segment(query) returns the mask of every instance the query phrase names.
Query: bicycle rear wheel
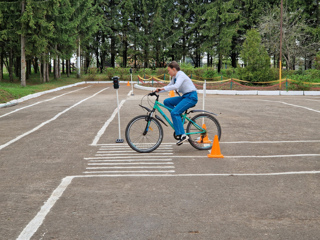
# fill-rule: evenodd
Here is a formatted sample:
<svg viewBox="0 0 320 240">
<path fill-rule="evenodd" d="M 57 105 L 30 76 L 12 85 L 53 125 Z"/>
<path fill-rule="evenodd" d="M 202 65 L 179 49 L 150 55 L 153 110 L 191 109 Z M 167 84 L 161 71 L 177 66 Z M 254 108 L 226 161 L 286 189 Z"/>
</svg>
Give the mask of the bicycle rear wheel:
<svg viewBox="0 0 320 240">
<path fill-rule="evenodd" d="M 125 131 L 126 140 L 129 146 L 134 150 L 138 152 L 145 153 L 151 152 L 158 148 L 162 142 L 163 136 L 163 130 L 161 125 L 157 119 L 151 118 L 148 127 L 148 121 L 149 115 L 141 115 L 132 119 L 128 124 Z"/>
<path fill-rule="evenodd" d="M 219 141 L 221 137 L 221 127 L 217 119 L 211 115 L 209 114 L 203 113 L 198 115 L 197 115 L 191 119 L 193 121 L 189 121 L 186 131 L 189 137 L 189 140 L 188 140 L 193 147 L 199 150 L 208 150 L 212 148 L 213 140 L 215 135 L 218 135 Z"/>
</svg>

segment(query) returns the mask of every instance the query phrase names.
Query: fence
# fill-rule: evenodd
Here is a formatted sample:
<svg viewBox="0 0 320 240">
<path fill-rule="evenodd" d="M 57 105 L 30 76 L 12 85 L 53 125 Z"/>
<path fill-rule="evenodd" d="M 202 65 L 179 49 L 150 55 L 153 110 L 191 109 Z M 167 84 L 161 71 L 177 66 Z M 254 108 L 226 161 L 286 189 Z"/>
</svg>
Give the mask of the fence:
<svg viewBox="0 0 320 240">
<path fill-rule="evenodd" d="M 320 90 L 320 83 L 304 82 L 299 81 L 291 79 L 284 79 L 272 81 L 264 82 L 251 82 L 234 78 L 223 79 L 222 75 L 220 80 L 209 79 L 205 80 L 199 80 L 191 79 L 195 85 L 198 89 L 202 89 L 205 82 L 206 84 L 206 89 L 234 90 L 246 90 L 250 89 L 259 90 L 274 90 L 283 89 L 287 91 L 290 89 L 295 90 L 307 90 L 305 89 L 314 90 Z M 142 77 L 138 74 L 138 84 L 146 85 L 154 87 L 158 87 L 166 85 L 170 82 L 170 78 L 168 74 L 163 74 L 159 76 L 153 76 L 145 75 Z M 188 76 L 192 78 L 192 75 Z"/>
</svg>

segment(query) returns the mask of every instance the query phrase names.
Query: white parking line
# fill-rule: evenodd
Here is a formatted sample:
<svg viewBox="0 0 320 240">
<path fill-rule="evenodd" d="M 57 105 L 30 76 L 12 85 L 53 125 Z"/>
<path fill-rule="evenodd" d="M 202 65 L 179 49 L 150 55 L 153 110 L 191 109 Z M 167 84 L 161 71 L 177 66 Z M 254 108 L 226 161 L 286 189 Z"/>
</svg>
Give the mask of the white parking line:
<svg viewBox="0 0 320 240">
<path fill-rule="evenodd" d="M 139 153 L 132 153 L 132 152 L 129 154 L 97 154 L 94 156 L 101 156 L 99 157 L 104 156 L 132 156 L 132 154 L 133 154 L 137 155 Z M 157 153 L 157 155 L 171 155 L 174 153 Z M 142 154 L 144 153 L 140 153 L 139 155 Z"/>
<path fill-rule="evenodd" d="M 135 160 L 131 159 L 124 160 L 120 159 L 122 160 L 91 160 L 88 162 L 138 162 L 145 161 L 143 162 L 148 161 L 172 161 L 172 159 L 133 159 Z"/>
<path fill-rule="evenodd" d="M 299 105 L 292 104 L 282 101 L 269 100 L 263 99 L 257 99 L 254 101 L 261 101 L 270 102 L 279 103 L 290 106 L 298 108 L 300 108 L 315 112 L 320 113 L 320 111 L 318 110 L 313 109 L 311 108 Z M 237 99 L 240 100 L 247 100 L 249 99 Z M 253 100 L 251 99 L 249 100 L 251 101 Z"/>
<path fill-rule="evenodd" d="M 72 91 L 68 92 L 52 98 L 46 100 L 40 101 L 30 105 L 17 109 L 15 109 L 15 110 L 0 116 L 0 118 L 7 116 L 11 114 L 27 108 L 46 102 L 51 101 L 58 98 L 68 94 L 72 93 L 85 89 L 89 87 L 90 87 L 92 86 L 88 86 L 83 88 L 82 88 Z"/>
<path fill-rule="evenodd" d="M 116 116 L 118 112 L 118 108 L 116 108 L 110 118 L 109 118 L 98 132 L 93 141 L 91 145 L 94 146 L 96 146 L 101 137 L 104 133 L 106 129 L 115 117 Z M 122 100 L 120 104 L 119 105 L 119 111 L 123 105 L 126 101 L 127 100 Z"/>
<path fill-rule="evenodd" d="M 145 162 L 139 162 L 135 163 L 88 163 L 89 166 L 95 165 L 99 166 L 97 165 L 170 165 L 174 163 L 172 162 L 159 162 L 155 163 Z"/>
<path fill-rule="evenodd" d="M 172 166 L 150 166 L 152 167 L 148 166 L 137 166 L 139 167 L 133 166 L 129 166 L 131 167 L 88 167 L 85 169 L 90 170 L 107 169 L 155 169 L 159 168 L 164 169 L 169 168 L 171 169 L 176 167 Z"/>
<path fill-rule="evenodd" d="M 70 176 L 69 177 L 65 177 L 61 182 L 59 186 L 55 189 L 47 201 L 46 201 L 37 214 L 29 223 L 23 230 L 18 237 L 17 240 L 27 240 L 31 238 L 37 230 L 42 224 L 45 218 L 59 198 L 61 197 L 63 193 L 69 185 L 74 177 Z"/>
<path fill-rule="evenodd" d="M 288 172 L 266 173 L 224 173 L 192 174 L 117 174 L 91 175 L 69 176 L 64 178 L 61 183 L 52 193 L 48 200 L 46 201 L 37 214 L 28 224 L 23 230 L 17 239 L 20 240 L 26 240 L 30 239 L 42 224 L 45 218 L 52 208 L 62 195 L 71 182 L 75 178 L 87 178 L 104 177 L 108 178 L 121 177 L 139 177 L 137 178 L 146 177 L 225 177 L 236 176 L 243 177 L 266 176 L 273 176 L 296 175 L 309 175 L 320 174 L 320 171 L 301 171 L 297 172 Z M 92 174 L 95 172 L 91 172 Z"/>
<path fill-rule="evenodd" d="M 70 107 L 59 113 L 52 118 L 42 123 L 36 127 L 29 131 L 24 133 L 8 142 L 2 145 L 0 145 L 0 150 L 1 150 L 10 145 L 14 143 L 24 137 L 38 130 L 42 127 L 55 120 L 63 114 L 67 112 L 78 105 L 94 97 L 100 93 L 109 88 L 105 88 L 103 89 L 89 97 L 86 98 L 78 102 Z"/>
<path fill-rule="evenodd" d="M 73 176 L 76 177 L 82 178 L 89 177 L 87 178 L 102 177 L 224 177 L 237 176 L 241 177 L 264 176 L 274 176 L 295 175 L 309 175 L 320 174 L 320 171 L 298 171 L 296 172 L 284 172 L 264 173 L 217 173 L 197 174 L 140 174 L 124 175 L 126 174 L 110 175 L 106 174 L 102 175 L 85 175 Z"/>
<path fill-rule="evenodd" d="M 83 173 L 87 174 L 91 174 L 98 173 L 96 174 L 107 173 L 173 173 L 176 171 L 172 170 L 157 171 L 147 170 L 143 170 L 139 171 L 96 171 L 98 172 L 92 171 L 87 171 Z"/>
<path fill-rule="evenodd" d="M 149 158 L 153 159 L 164 158 L 168 158 L 168 156 L 151 156 L 145 155 L 139 156 L 135 155 L 137 156 L 133 156 L 117 157 L 88 157 L 83 159 L 85 160 L 89 160 L 106 159 L 142 159 L 144 160 Z"/>
</svg>

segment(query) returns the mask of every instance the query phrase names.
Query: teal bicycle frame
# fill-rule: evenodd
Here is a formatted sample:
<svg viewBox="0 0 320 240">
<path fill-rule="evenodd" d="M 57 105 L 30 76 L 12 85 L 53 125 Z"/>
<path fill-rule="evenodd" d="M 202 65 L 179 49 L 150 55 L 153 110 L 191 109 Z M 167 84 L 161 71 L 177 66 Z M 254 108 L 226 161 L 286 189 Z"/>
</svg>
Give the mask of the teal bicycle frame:
<svg viewBox="0 0 320 240">
<path fill-rule="evenodd" d="M 162 107 L 166 109 L 170 112 L 172 111 L 172 109 L 159 102 L 160 101 L 156 100 L 152 111 L 150 112 L 150 116 L 157 110 L 164 118 L 167 122 L 172 128 L 174 131 L 174 127 L 172 122 L 166 115 L 161 108 Z M 187 116 L 188 113 L 186 112 L 181 115 L 182 117 L 182 124 L 184 124 L 186 120 L 192 123 L 199 131 L 199 132 L 186 133 L 186 135 L 198 134 L 202 134 L 206 133 L 206 130 L 200 126 Z M 160 117 L 160 119 L 156 117 L 156 119 L 160 120 L 161 121 L 165 124 L 162 120 Z M 146 129 L 149 129 L 150 122 L 149 121 L 148 126 Z"/>
</svg>

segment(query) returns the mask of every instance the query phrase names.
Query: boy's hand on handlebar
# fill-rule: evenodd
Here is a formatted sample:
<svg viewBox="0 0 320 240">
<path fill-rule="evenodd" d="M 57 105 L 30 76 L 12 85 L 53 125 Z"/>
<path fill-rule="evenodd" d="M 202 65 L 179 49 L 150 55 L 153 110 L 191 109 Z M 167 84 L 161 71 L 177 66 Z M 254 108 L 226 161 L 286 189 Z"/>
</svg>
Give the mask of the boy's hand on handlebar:
<svg viewBox="0 0 320 240">
<path fill-rule="evenodd" d="M 152 92 L 157 92 L 157 93 L 165 89 L 162 88 L 158 88 Z"/>
</svg>

